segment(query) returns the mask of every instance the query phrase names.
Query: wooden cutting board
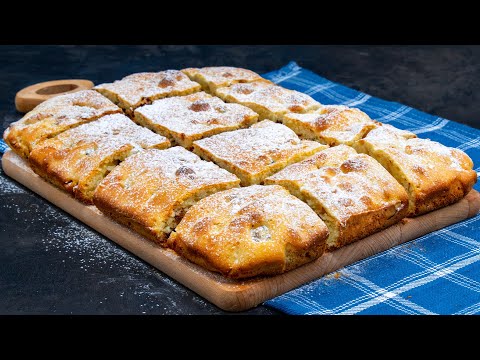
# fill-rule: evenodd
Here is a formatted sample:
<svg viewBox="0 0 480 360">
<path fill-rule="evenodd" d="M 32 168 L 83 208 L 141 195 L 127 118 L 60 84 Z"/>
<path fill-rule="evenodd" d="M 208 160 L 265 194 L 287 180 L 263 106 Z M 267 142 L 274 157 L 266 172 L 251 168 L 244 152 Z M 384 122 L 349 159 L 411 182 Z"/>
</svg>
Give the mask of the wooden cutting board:
<svg viewBox="0 0 480 360">
<path fill-rule="evenodd" d="M 354 262 L 431 232 L 473 216 L 480 211 L 480 194 L 473 189 L 463 200 L 450 206 L 413 219 L 404 219 L 399 223 L 355 243 L 330 253 L 325 254 L 315 261 L 282 275 L 261 278 L 245 281 L 234 281 L 206 270 L 184 259 L 171 250 L 162 248 L 105 216 L 94 206 L 87 206 L 74 199 L 67 193 L 49 184 L 33 172 L 25 161 L 11 151 L 7 151 L 2 157 L 2 165 L 6 174 L 80 220 L 118 244 L 136 255 L 221 308 L 228 311 L 242 311 L 253 307 L 269 299 Z"/>
</svg>

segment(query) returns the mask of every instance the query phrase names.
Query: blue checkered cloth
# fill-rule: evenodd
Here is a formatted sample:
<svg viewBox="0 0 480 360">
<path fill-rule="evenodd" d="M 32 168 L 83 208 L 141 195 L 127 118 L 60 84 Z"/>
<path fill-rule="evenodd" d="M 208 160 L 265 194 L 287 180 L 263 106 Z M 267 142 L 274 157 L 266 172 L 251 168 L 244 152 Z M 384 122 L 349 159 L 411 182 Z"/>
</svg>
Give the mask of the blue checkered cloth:
<svg viewBox="0 0 480 360">
<path fill-rule="evenodd" d="M 0 140 L 0 154 L 3 154 L 9 147 L 3 140 Z"/>
<path fill-rule="evenodd" d="M 330 274 L 266 302 L 267 305 L 290 314 L 480 314 L 480 215 L 472 218 L 426 235 L 415 240 L 395 247 L 341 269 L 334 275 Z M 286 66 L 263 76 L 285 87 L 304 92 L 323 104 L 340 104 L 358 108 L 380 122 L 411 131 L 423 138 L 427 138 L 464 151 L 474 160 L 476 172 L 480 171 L 480 130 L 422 112 L 398 103 L 382 100 L 330 81 L 298 66 L 294 61 Z M 475 189 L 480 191 L 480 184 L 476 183 Z"/>
<path fill-rule="evenodd" d="M 264 304 L 291 314 L 480 314 L 480 216 L 476 216 L 363 260 L 339 270 L 334 276 L 330 274 L 266 302 Z M 379 99 L 330 81 L 298 66 L 294 61 L 282 68 L 264 75 L 267 78 L 288 88 L 304 92 L 323 104 L 340 104 L 359 108 L 373 118 L 401 129 L 407 129 L 419 135 L 465 151 L 477 165 L 476 172 L 480 171 L 480 130 L 445 119 L 427 114 L 404 105 Z M 0 140 L 0 153 L 8 147 Z M 476 183 L 475 189 L 480 191 L 480 184 Z"/>
</svg>

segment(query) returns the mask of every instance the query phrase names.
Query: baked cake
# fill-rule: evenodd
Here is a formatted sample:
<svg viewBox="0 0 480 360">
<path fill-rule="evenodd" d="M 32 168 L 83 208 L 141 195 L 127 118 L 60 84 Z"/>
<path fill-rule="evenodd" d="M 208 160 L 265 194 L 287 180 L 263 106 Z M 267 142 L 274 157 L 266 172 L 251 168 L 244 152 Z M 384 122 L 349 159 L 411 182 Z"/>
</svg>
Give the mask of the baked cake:
<svg viewBox="0 0 480 360">
<path fill-rule="evenodd" d="M 94 190 L 107 173 L 127 157 L 142 149 L 151 148 L 165 148 L 170 146 L 168 139 L 153 132 L 137 125 L 123 114 L 106 115 L 97 120 L 66 131 L 53 138 L 44 141 L 36 146 L 30 154 L 29 161 L 34 171 L 41 176 L 57 186 L 66 190 L 71 193 L 77 198 L 87 203 L 91 203 Z"/>
<path fill-rule="evenodd" d="M 170 233 L 176 226 L 190 206 L 200 199 L 216 192 L 238 186 L 240 182 L 238 178 L 210 162 L 203 161 L 196 155 L 180 147 L 174 147 L 166 150 L 147 150 L 134 155 L 128 158 L 113 170 L 100 184 L 95 192 L 94 203 L 100 210 L 117 221 L 131 228 L 159 244 L 164 245 Z"/>
<path fill-rule="evenodd" d="M 406 216 L 408 208 L 408 196 L 404 189 L 377 161 L 365 154 L 359 154 L 351 147 L 344 145 L 340 145 L 319 152 L 307 159 L 299 163 L 291 165 L 274 175 L 266 179 L 265 184 L 275 184 L 283 186 L 293 194 L 310 205 L 328 226 L 330 234 L 327 243 L 327 249 L 332 250 L 356 241 L 393 224 Z"/>
<path fill-rule="evenodd" d="M 94 89 L 58 96 L 44 102 L 4 131 L 4 139 L 15 152 L 26 159 L 37 174 L 87 204 L 95 204 L 103 213 L 162 246 L 168 246 L 193 262 L 231 278 L 241 279 L 250 277 L 280 274 L 319 257 L 325 250 L 330 251 L 358 240 L 400 221 L 403 217 L 418 215 L 449 205 L 465 196 L 478 179 L 471 159 L 463 152 L 426 139 L 418 139 L 414 133 L 372 120 L 361 110 L 340 105 L 322 105 L 306 94 L 281 87 L 246 69 L 219 66 L 132 74 L 112 83 L 97 85 Z"/>
<path fill-rule="evenodd" d="M 254 185 L 249 187 L 237 188 L 219 192 L 203 199 L 191 207 L 170 237 L 169 246 L 188 259 L 206 268 L 232 278 L 243 278 L 261 275 L 272 275 L 279 274 L 304 264 L 317 258 L 323 253 L 328 230 L 322 220 L 307 205 L 290 194 L 280 186 L 268 186 Z"/>
<path fill-rule="evenodd" d="M 400 131 L 390 126 L 382 126 L 373 130 L 363 139 L 358 141 L 353 145 L 357 151 L 368 154 L 373 157 L 379 162 L 402 184 L 409 194 L 409 215 L 419 215 L 451 204 L 459 200 L 469 192 L 477 180 L 477 174 L 473 169 L 473 162 L 465 153 L 457 149 L 447 147 L 439 143 L 425 139 L 416 138 L 415 134 L 404 131 Z"/>
<path fill-rule="evenodd" d="M 306 140 L 300 140 L 292 130 L 285 126 L 268 120 L 264 120 L 251 126 L 250 128 L 237 130 L 216 135 L 193 142 L 194 151 L 204 159 L 213 161 L 223 168 L 237 175 L 241 180 L 243 186 L 261 183 L 264 179 L 288 165 L 303 159 L 326 147 L 317 142 Z"/>
<path fill-rule="evenodd" d="M 187 95 L 199 91 L 202 87 L 197 83 L 192 81 L 184 74 L 180 71 L 176 70 L 168 70 L 159 72 L 145 72 L 132 74 L 114 82 L 97 85 L 93 89 L 101 93 L 123 109 L 129 116 L 133 115 L 133 110 L 142 105 L 150 103 L 154 100 L 167 97 L 174 96 Z"/>
<path fill-rule="evenodd" d="M 314 111 L 309 113 L 287 113 L 282 118 L 282 123 L 295 131 L 299 135 L 306 139 L 316 140 L 328 145 L 333 146 L 341 144 L 351 145 L 357 140 L 361 139 L 371 130 L 377 126 L 375 122 L 366 114 L 359 109 L 346 107 L 341 105 L 325 105 Z"/>
<path fill-rule="evenodd" d="M 82 90 L 74 93 L 56 96 L 45 101 L 26 114 L 23 118 L 11 124 L 4 133 L 3 137 L 5 141 L 16 153 L 24 158 L 28 159 L 30 153 L 37 143 L 54 136 L 66 130 L 97 119 L 105 115 L 122 112 L 122 110 L 106 98 L 94 91 L 90 90 Z"/>
<path fill-rule="evenodd" d="M 303 113 L 318 109 L 321 105 L 311 97 L 298 91 L 290 90 L 266 81 L 256 81 L 248 83 L 237 83 L 227 87 L 218 88 L 214 94 L 228 102 L 238 103 L 247 106 L 259 114 L 261 119 L 269 119 L 275 121 L 281 121 L 283 115 L 290 112 Z"/>
<path fill-rule="evenodd" d="M 268 82 L 268 80 L 264 79 L 256 73 L 250 70 L 240 68 L 223 66 L 217 67 L 191 68 L 182 69 L 183 74 L 184 73 L 192 80 L 200 83 L 203 89 L 214 94 L 218 87 L 222 87 L 229 86 L 236 83 L 245 83 L 255 81 L 264 81 Z"/>
<path fill-rule="evenodd" d="M 139 124 L 147 127 L 152 130 L 169 138 L 173 143 L 181 145 L 187 148 L 191 148 L 193 141 L 226 131 L 234 130 L 249 126 L 258 120 L 258 115 L 250 109 L 244 106 L 237 104 L 225 103 L 220 99 L 203 92 L 200 92 L 185 96 L 167 98 L 154 101 L 151 105 L 146 105 L 136 109 L 134 120 Z"/>
</svg>

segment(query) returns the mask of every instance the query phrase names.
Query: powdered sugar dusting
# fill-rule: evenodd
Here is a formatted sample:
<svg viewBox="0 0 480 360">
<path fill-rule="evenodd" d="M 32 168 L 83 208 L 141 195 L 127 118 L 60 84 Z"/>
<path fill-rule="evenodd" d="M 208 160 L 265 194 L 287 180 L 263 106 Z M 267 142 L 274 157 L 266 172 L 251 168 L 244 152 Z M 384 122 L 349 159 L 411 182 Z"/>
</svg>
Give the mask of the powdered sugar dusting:
<svg viewBox="0 0 480 360">
<path fill-rule="evenodd" d="M 407 175 L 409 179 L 415 182 L 417 186 L 428 185 L 424 179 L 429 179 L 433 182 L 451 181 L 459 172 L 471 171 L 472 167 L 472 161 L 465 153 L 457 149 L 448 147 L 440 143 L 426 139 L 417 138 L 415 134 L 384 125 L 371 131 L 364 139 L 365 142 L 372 145 L 374 149 L 380 150 L 391 156 Z"/>
<path fill-rule="evenodd" d="M 397 194 L 405 194 L 403 187 L 377 162 L 372 158 L 363 154 L 358 154 L 350 148 L 344 145 L 335 147 L 324 150 L 301 162 L 290 166 L 270 178 L 273 181 L 288 181 L 305 195 L 307 199 L 313 199 L 341 222 L 345 223 L 352 215 L 379 209 L 389 205 L 395 205 L 406 199 L 406 195 L 400 198 Z"/>
<path fill-rule="evenodd" d="M 54 138 L 44 141 L 32 151 L 30 158 L 33 162 L 48 167 L 51 176 L 56 176 L 58 181 L 64 183 L 72 183 L 73 191 L 93 191 L 89 183 L 95 179 L 94 173 L 100 170 L 105 163 L 110 164 L 116 160 L 120 161 L 127 156 L 146 148 L 155 147 L 166 147 L 170 144 L 167 139 L 145 128 L 138 126 L 123 114 L 113 114 L 64 132 Z M 86 190 L 81 186 L 77 189 L 77 184 L 86 181 Z M 91 195 L 83 194 L 89 198 Z"/>
<path fill-rule="evenodd" d="M 2 174 L 0 177 L 0 193 L 5 194 L 17 194 L 26 193 L 26 191 L 19 185 L 12 180 L 8 178 Z"/>
<path fill-rule="evenodd" d="M 248 83 L 238 83 L 231 86 L 217 89 L 217 95 L 229 101 L 233 101 L 247 106 L 253 103 L 264 107 L 271 112 L 276 114 L 280 113 L 295 112 L 301 113 L 318 108 L 320 104 L 312 98 L 306 94 L 284 88 L 266 81 L 256 81 Z"/>
<path fill-rule="evenodd" d="M 51 141 L 60 141 L 66 144 L 74 145 L 80 143 L 95 143 L 98 147 L 99 151 L 104 151 L 110 153 L 113 149 L 117 149 L 126 144 L 131 144 L 137 148 L 149 148 L 167 142 L 166 138 L 151 131 L 135 124 L 129 118 L 122 114 L 113 114 L 101 118 L 97 120 L 68 131 L 61 134 Z"/>
<path fill-rule="evenodd" d="M 280 186 L 271 186 L 253 185 L 248 187 L 237 188 L 219 192 L 201 200 L 190 209 L 176 229 L 175 241 L 179 241 L 193 252 L 208 259 L 210 264 L 219 264 L 221 272 L 226 267 L 234 271 L 238 269 L 249 269 L 256 264 L 266 264 L 274 258 L 274 262 L 285 255 L 285 249 L 289 243 L 290 257 L 295 258 L 297 249 L 301 253 L 308 249 L 320 255 L 319 250 L 323 250 L 321 240 L 327 236 L 327 227 L 309 206 L 293 196 Z M 286 262 L 295 261 L 291 259 L 285 259 Z"/>
<path fill-rule="evenodd" d="M 34 158 L 37 154 L 41 154 L 43 149 L 53 147 L 57 153 L 64 153 L 64 159 L 57 165 L 66 170 L 73 165 L 67 160 L 69 152 L 73 153 L 81 149 L 84 156 L 81 161 L 83 165 L 77 168 L 77 170 L 82 169 L 86 172 L 98 166 L 98 162 L 104 161 L 105 158 L 114 154 L 126 145 L 130 145 L 133 152 L 146 148 L 162 145 L 168 146 L 168 140 L 164 137 L 154 133 L 151 131 L 135 124 L 123 114 L 113 114 L 64 132 L 56 137 L 45 141 L 34 149 L 31 156 Z"/>
<path fill-rule="evenodd" d="M 142 100 L 151 100 L 163 97 L 180 95 L 193 92 L 200 90 L 200 85 L 192 81 L 184 74 L 177 70 L 168 70 L 155 73 L 153 72 L 147 72 L 132 74 L 125 77 L 112 83 L 99 84 L 93 88 L 100 90 L 104 89 L 116 94 L 132 107 L 135 107 L 141 104 Z"/>
<path fill-rule="evenodd" d="M 225 170 L 220 168 L 212 162 L 205 161 L 196 155 L 188 151 L 181 147 L 177 146 L 169 149 L 160 151 L 151 149 L 138 154 L 126 160 L 117 171 L 121 172 L 123 167 L 129 167 L 129 172 L 137 171 L 148 183 L 148 178 L 155 179 L 162 182 L 162 187 L 167 185 L 168 181 L 183 181 L 194 187 L 209 183 L 214 183 L 218 181 L 235 181 L 236 177 Z"/>
<path fill-rule="evenodd" d="M 205 132 L 214 129 L 223 130 L 221 129 L 232 130 L 250 122 L 252 118 L 258 117 L 258 115 L 247 107 L 237 104 L 225 103 L 219 98 L 211 96 L 204 92 L 200 92 L 191 95 L 161 99 L 153 102 L 153 104 L 140 107 L 135 111 L 149 120 L 153 128 L 157 125 L 169 132 L 179 135 L 184 134 L 191 136 Z"/>
<path fill-rule="evenodd" d="M 203 161 L 196 155 L 179 146 L 164 150 L 150 149 L 132 156 L 115 168 L 102 182 L 97 189 L 95 197 L 103 202 L 111 204 L 118 212 L 142 223 L 147 229 L 154 229 L 155 234 L 160 237 L 161 232 L 168 234 L 182 215 L 179 211 L 192 205 L 186 201 L 191 197 L 207 195 L 206 191 L 213 191 L 217 188 L 221 189 L 238 186 L 239 181 L 237 177 L 225 170 L 210 162 Z"/>
<path fill-rule="evenodd" d="M 368 139 L 377 143 L 388 144 L 392 142 L 401 142 L 408 139 L 418 137 L 413 133 L 408 131 L 399 129 L 389 124 L 383 124 L 370 132 L 367 136 Z"/>
<path fill-rule="evenodd" d="M 228 190 L 214 195 L 215 196 L 207 201 L 220 204 L 225 204 L 225 206 L 212 206 L 213 214 L 224 215 L 228 212 L 233 220 L 242 214 L 247 209 L 252 209 L 262 213 L 265 219 L 274 219 L 281 222 L 288 222 L 290 226 L 296 229 L 301 229 L 307 224 L 313 224 L 318 223 L 318 217 L 307 205 L 291 195 L 283 188 L 276 186 L 268 186 L 254 185 L 245 187 Z"/>
<path fill-rule="evenodd" d="M 15 221 L 23 221 L 27 218 L 34 219 L 36 230 L 43 235 L 38 237 L 38 251 L 51 253 L 50 261 L 60 261 L 66 264 L 66 269 L 73 268 L 72 273 L 66 276 L 81 276 L 92 281 L 92 295 L 87 301 L 98 299 L 98 309 L 89 311 L 104 311 L 109 313 L 121 310 L 130 312 L 147 314 L 151 313 L 174 314 L 193 312 L 211 307 L 211 305 L 177 282 L 169 278 L 150 265 L 78 221 L 72 218 L 45 200 L 40 206 L 33 202 L 28 208 L 20 206 L 13 202 L 4 204 L 5 208 L 14 213 Z M 108 288 L 104 291 L 98 291 L 98 286 Z M 90 303 L 84 307 L 91 309 L 94 305 Z M 73 306 L 81 313 L 83 307 Z M 105 293 L 106 298 L 99 298 L 100 293 Z M 191 306 L 182 306 L 181 302 L 187 302 Z M 61 270 L 61 266 L 55 264 L 54 266 Z M 52 278 L 52 284 L 56 279 Z"/>
<path fill-rule="evenodd" d="M 110 113 L 121 112 L 121 109 L 119 108 L 109 100 L 95 91 L 89 90 L 84 90 L 70 94 L 60 95 L 47 100 L 40 104 L 18 121 L 10 125 L 21 128 L 27 128 L 47 118 L 51 118 L 55 120 L 57 127 L 69 126 L 73 124 L 97 118 Z"/>
<path fill-rule="evenodd" d="M 289 113 L 284 116 L 283 121 L 285 125 L 290 126 L 294 129 L 298 128 L 301 134 L 312 134 L 314 139 L 322 141 L 327 144 L 332 145 L 346 144 L 349 145 L 354 141 L 363 137 L 365 133 L 376 126 L 375 122 L 365 113 L 355 108 L 350 108 L 340 105 L 326 105 L 315 111 L 303 114 L 297 113 Z"/>
<path fill-rule="evenodd" d="M 189 68 L 181 70 L 193 80 L 200 78 L 210 85 L 216 86 L 227 86 L 239 82 L 250 82 L 263 79 L 258 74 L 250 70 L 234 67 L 221 66 L 217 67 Z"/>
<path fill-rule="evenodd" d="M 272 165 L 279 161 L 284 160 L 301 153 L 317 147 L 321 149 L 322 145 L 313 142 L 300 140 L 296 134 L 286 126 L 268 120 L 264 120 L 246 129 L 242 129 L 215 135 L 211 137 L 196 141 L 194 144 L 200 148 L 204 149 L 216 157 L 234 164 L 240 168 L 252 172 L 258 172 L 263 170 L 267 166 Z"/>
</svg>

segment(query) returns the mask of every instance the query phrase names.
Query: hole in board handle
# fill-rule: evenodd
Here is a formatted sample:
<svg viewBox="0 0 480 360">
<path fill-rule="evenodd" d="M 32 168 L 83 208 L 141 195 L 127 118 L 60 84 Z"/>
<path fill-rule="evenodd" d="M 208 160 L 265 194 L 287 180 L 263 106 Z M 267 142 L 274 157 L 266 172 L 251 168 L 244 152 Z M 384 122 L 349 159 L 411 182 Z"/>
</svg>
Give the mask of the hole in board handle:
<svg viewBox="0 0 480 360">
<path fill-rule="evenodd" d="M 78 88 L 78 85 L 74 84 L 60 84 L 58 85 L 54 85 L 45 87 L 37 90 L 36 93 L 40 95 L 45 95 L 58 94 L 64 92 L 68 92 Z"/>
</svg>

